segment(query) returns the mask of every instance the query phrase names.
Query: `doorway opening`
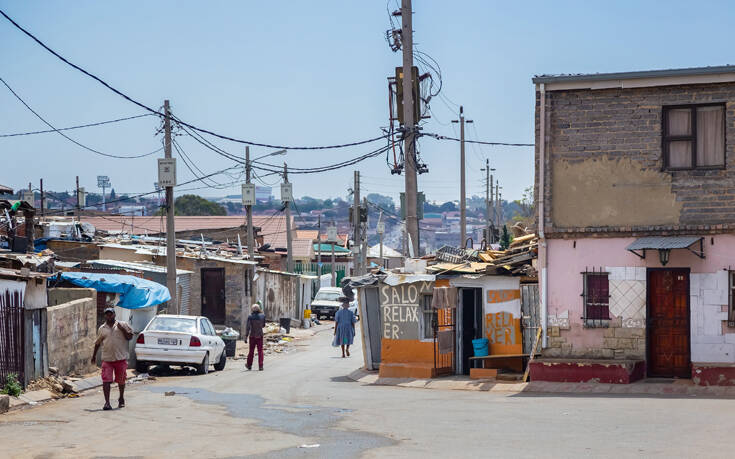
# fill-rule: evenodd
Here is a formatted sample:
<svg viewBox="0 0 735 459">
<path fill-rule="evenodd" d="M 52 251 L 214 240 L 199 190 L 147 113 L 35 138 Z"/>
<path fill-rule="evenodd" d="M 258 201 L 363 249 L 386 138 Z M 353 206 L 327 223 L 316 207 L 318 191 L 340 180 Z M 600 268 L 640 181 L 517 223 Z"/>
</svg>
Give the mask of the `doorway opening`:
<svg viewBox="0 0 735 459">
<path fill-rule="evenodd" d="M 225 272 L 224 268 L 201 268 L 201 314 L 209 319 L 213 324 L 220 325 L 224 325 L 226 320 L 225 297 Z"/>
<path fill-rule="evenodd" d="M 460 306 L 459 323 L 460 327 L 458 335 L 458 351 L 457 353 L 459 360 L 457 367 L 458 373 L 468 375 L 470 371 L 470 359 L 474 354 L 472 340 L 484 337 L 483 305 L 482 298 L 482 288 L 460 288 Z"/>
</svg>

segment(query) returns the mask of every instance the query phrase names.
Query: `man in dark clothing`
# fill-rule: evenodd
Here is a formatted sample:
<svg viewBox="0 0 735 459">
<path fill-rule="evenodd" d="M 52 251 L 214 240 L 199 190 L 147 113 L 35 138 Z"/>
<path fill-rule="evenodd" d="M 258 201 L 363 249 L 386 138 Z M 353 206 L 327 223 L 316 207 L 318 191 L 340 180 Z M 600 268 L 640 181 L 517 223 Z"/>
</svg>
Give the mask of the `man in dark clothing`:
<svg viewBox="0 0 735 459">
<path fill-rule="evenodd" d="M 262 371 L 264 363 L 263 344 L 263 329 L 266 323 L 265 316 L 261 311 L 259 304 L 254 304 L 251 309 L 252 313 L 248 316 L 246 326 L 245 335 L 245 339 L 248 340 L 249 346 L 246 368 L 251 371 L 253 361 L 255 348 L 257 347 L 258 351 L 258 356 L 259 370 Z"/>
</svg>

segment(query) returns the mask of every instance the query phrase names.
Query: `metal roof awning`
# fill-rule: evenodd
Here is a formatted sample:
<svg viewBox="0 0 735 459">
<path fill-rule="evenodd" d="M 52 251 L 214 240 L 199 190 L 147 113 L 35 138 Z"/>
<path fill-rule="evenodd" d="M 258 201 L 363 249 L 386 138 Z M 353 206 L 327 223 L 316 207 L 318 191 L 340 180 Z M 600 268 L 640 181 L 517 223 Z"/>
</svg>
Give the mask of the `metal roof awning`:
<svg viewBox="0 0 735 459">
<path fill-rule="evenodd" d="M 703 247 L 703 237 L 697 236 L 677 236 L 665 237 L 662 236 L 658 237 L 645 237 L 639 238 L 628 246 L 626 249 L 640 258 L 645 258 L 646 250 L 670 251 L 672 249 L 686 249 L 702 259 L 705 258 Z M 692 246 L 699 242 L 699 251 L 693 250 Z M 641 253 L 636 251 L 642 251 Z"/>
</svg>

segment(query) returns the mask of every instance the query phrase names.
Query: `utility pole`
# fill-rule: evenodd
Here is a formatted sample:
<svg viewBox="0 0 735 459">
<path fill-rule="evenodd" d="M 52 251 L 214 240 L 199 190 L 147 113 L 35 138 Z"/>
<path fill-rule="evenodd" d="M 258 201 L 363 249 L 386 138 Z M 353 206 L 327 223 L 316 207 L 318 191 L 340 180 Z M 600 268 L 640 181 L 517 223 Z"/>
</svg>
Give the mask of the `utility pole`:
<svg viewBox="0 0 735 459">
<path fill-rule="evenodd" d="M 495 224 L 499 229 L 500 227 L 500 181 L 495 181 L 495 220 L 496 220 Z"/>
<path fill-rule="evenodd" d="M 79 176 L 76 176 L 76 213 L 78 217 L 80 214 L 81 206 L 81 202 L 79 183 Z"/>
<path fill-rule="evenodd" d="M 318 216 L 318 226 L 317 245 L 318 249 L 317 250 L 317 277 L 320 278 L 322 271 L 321 266 L 322 262 L 321 255 L 321 213 Z"/>
<path fill-rule="evenodd" d="M 334 287 L 336 286 L 335 261 L 335 250 L 334 245 L 338 239 L 336 222 L 333 219 L 332 226 L 328 228 L 328 235 L 327 240 L 331 246 L 331 286 Z"/>
<path fill-rule="evenodd" d="M 255 261 L 255 251 L 252 208 L 252 204 L 246 204 L 247 222 L 247 243 L 248 257 L 250 261 Z M 249 146 L 246 146 L 245 152 L 246 154 L 246 183 L 249 188 L 251 182 L 251 167 Z M 255 270 L 255 265 L 252 265 L 253 269 L 252 273 L 248 269 L 248 279 L 250 296 L 250 300 L 248 306 L 254 304 L 255 295 L 253 289 L 253 274 Z M 250 198 L 255 199 L 255 193 L 253 189 L 253 192 Z"/>
<path fill-rule="evenodd" d="M 460 247 L 464 247 L 467 239 L 466 230 L 466 181 L 465 146 L 465 123 L 472 123 L 472 120 L 465 120 L 463 110 L 463 106 L 460 106 L 459 119 L 457 120 L 452 120 L 453 123 L 460 123 Z"/>
<path fill-rule="evenodd" d="M 361 230 L 362 243 L 361 256 L 362 262 L 361 260 L 363 270 L 361 274 L 367 274 L 368 270 L 367 256 L 368 254 L 368 223 L 367 219 L 368 211 L 368 202 L 366 196 L 363 199 L 364 210 L 365 209 L 366 220 L 363 225 L 362 221 L 361 224 L 362 232 Z"/>
<path fill-rule="evenodd" d="M 413 254 L 419 254 L 419 242 L 417 200 L 417 178 L 415 144 L 416 122 L 414 115 L 413 72 L 413 45 L 412 12 L 411 0 L 401 0 L 401 15 L 402 21 L 401 38 L 403 58 L 403 81 L 401 82 L 403 91 L 403 109 L 405 150 L 405 203 L 406 209 L 405 214 L 406 232 L 413 247 Z"/>
<path fill-rule="evenodd" d="M 383 238 L 385 229 L 384 224 L 382 220 L 383 212 L 381 211 L 378 218 L 377 227 L 377 232 L 379 236 L 379 252 L 380 264 L 381 268 L 384 268 L 383 253 Z"/>
<path fill-rule="evenodd" d="M 177 297 L 176 245 L 175 237 L 174 202 L 174 182 L 166 185 L 165 191 L 167 216 L 166 217 L 166 232 L 167 240 L 166 249 L 167 271 L 167 284 L 171 297 L 170 303 L 177 314 L 181 313 Z M 164 147 L 165 159 L 172 159 L 172 147 L 171 124 L 170 105 L 168 100 L 164 100 Z M 160 170 L 159 172 L 159 183 L 160 181 Z M 173 180 L 175 183 L 175 174 Z"/>
<path fill-rule="evenodd" d="M 486 158 L 486 165 L 485 169 L 486 175 L 486 229 L 485 231 L 486 237 L 485 237 L 487 245 L 491 243 L 490 215 L 490 205 L 489 188 L 490 172 L 489 163 L 489 159 Z"/>
<path fill-rule="evenodd" d="M 287 272 L 292 273 L 294 270 L 292 252 L 292 239 L 291 216 L 290 203 L 292 199 L 292 193 L 290 192 L 285 196 L 286 200 L 285 202 L 286 206 L 285 211 L 286 215 L 287 257 Z M 287 165 L 284 161 L 284 184 L 288 184 L 288 178 Z M 283 191 L 282 193 L 282 201 L 284 200 Z"/>
<path fill-rule="evenodd" d="M 45 213 L 45 199 L 43 183 L 43 179 L 41 177 L 40 182 L 40 196 L 41 216 L 43 217 Z"/>
<path fill-rule="evenodd" d="M 353 200 L 352 216 L 353 232 L 353 258 L 355 265 L 354 275 L 362 275 L 362 255 L 359 253 L 361 249 L 360 212 L 360 175 L 359 171 L 354 171 Z"/>
</svg>

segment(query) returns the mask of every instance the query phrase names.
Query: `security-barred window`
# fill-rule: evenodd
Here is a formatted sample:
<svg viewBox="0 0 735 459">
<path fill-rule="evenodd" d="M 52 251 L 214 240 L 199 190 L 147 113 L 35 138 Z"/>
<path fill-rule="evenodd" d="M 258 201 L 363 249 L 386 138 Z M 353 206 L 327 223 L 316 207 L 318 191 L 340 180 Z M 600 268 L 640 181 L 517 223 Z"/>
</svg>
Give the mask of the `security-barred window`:
<svg viewBox="0 0 735 459">
<path fill-rule="evenodd" d="M 671 106 L 663 108 L 663 150 L 664 168 L 671 170 L 725 168 L 725 106 L 721 104 L 708 104 L 706 105 L 693 105 Z"/>
<path fill-rule="evenodd" d="M 437 319 L 437 311 L 432 306 L 432 295 L 423 295 L 421 301 L 421 325 L 420 330 L 422 340 L 434 339 L 434 324 Z"/>
<path fill-rule="evenodd" d="M 608 273 L 604 272 L 584 272 L 583 275 L 583 293 L 584 309 L 582 318 L 586 327 L 608 327 L 610 318 L 609 311 L 609 286 Z"/>
</svg>

